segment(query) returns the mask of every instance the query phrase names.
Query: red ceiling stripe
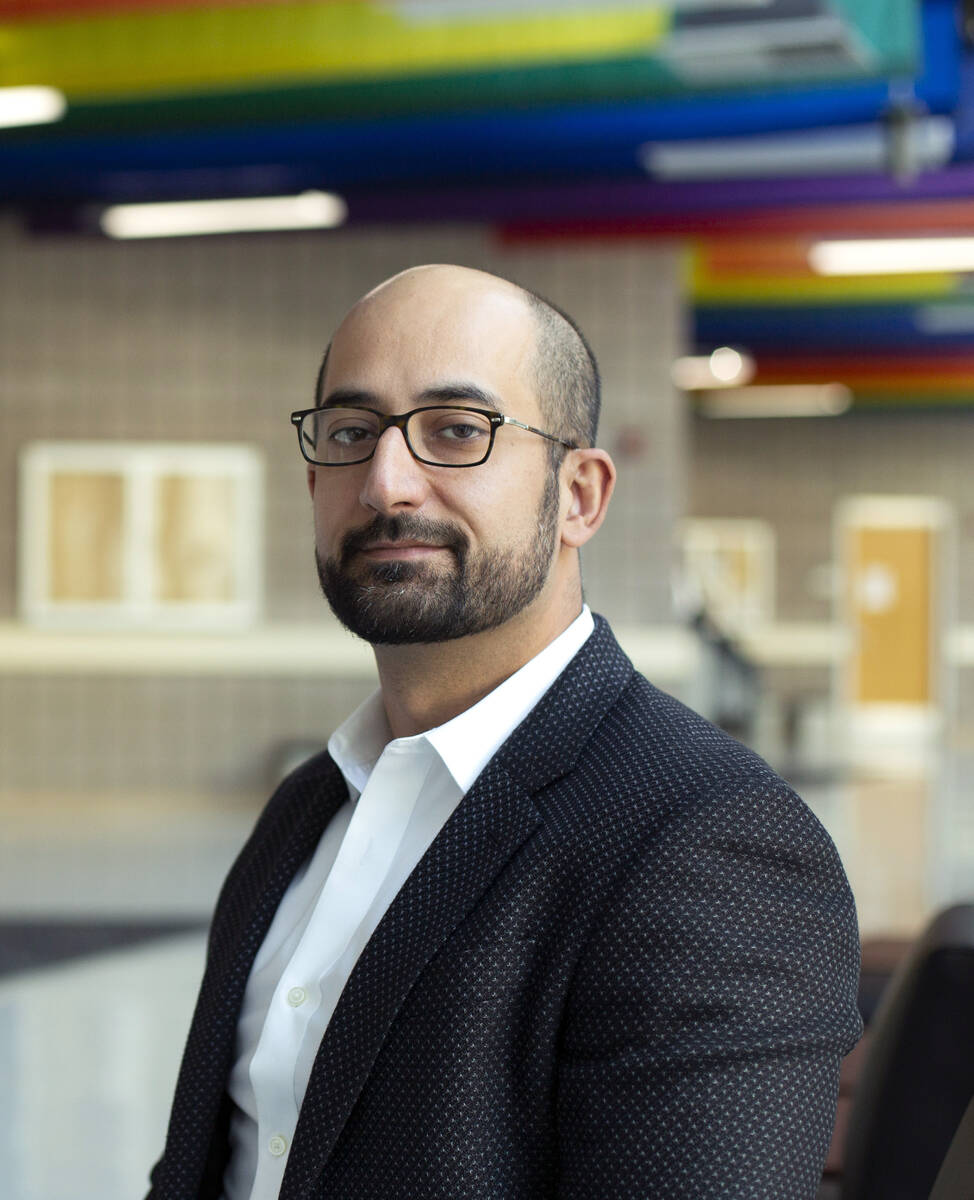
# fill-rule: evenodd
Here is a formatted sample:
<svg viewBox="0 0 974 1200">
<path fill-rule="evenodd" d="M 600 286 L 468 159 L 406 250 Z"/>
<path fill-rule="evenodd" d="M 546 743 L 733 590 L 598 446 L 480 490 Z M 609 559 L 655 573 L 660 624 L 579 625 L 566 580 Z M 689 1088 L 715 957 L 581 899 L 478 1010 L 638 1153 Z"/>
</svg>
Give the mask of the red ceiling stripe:
<svg viewBox="0 0 974 1200">
<path fill-rule="evenodd" d="M 928 373 L 932 372 L 967 374 L 974 380 L 974 353 L 952 353 L 940 351 L 925 353 L 908 352 L 896 353 L 885 349 L 873 355 L 858 350 L 853 354 L 760 354 L 757 359 L 761 369 L 770 371 L 789 370 L 802 363 L 810 369 L 821 367 L 827 370 L 848 370 L 878 366 L 907 372 Z"/>
<path fill-rule="evenodd" d="M 785 209 L 751 209 L 740 211 L 661 213 L 644 217 L 613 220 L 509 223 L 500 227 L 498 233 L 502 242 L 510 244 L 527 241 L 570 240 L 613 240 L 617 239 L 700 236 L 719 237 L 768 234 L 790 234 L 801 235 L 838 234 L 858 235 L 974 233 L 974 205 L 969 199 L 862 205 L 808 206 Z"/>
<path fill-rule="evenodd" d="M 794 356 L 756 357 L 754 383 L 765 384 L 824 382 L 835 380 L 854 386 L 907 388 L 921 386 L 961 387 L 974 391 L 974 357 L 885 355 L 872 358 L 862 354 L 856 356 L 824 355 L 811 358 L 800 355 Z"/>
</svg>

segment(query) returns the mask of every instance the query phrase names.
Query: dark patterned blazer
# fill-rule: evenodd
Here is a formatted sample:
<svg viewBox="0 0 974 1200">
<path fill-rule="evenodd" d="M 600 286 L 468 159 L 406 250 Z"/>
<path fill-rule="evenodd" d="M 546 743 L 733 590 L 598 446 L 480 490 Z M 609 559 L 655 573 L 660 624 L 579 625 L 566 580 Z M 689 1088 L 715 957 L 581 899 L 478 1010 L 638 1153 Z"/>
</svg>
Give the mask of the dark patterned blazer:
<svg viewBox="0 0 974 1200">
<path fill-rule="evenodd" d="M 595 632 L 536 707 L 495 755 L 419 862 L 377 928 L 348 981 L 317 1054 L 280 1191 L 281 1200 L 613 1200 L 619 1198 L 786 1200 L 815 1197 L 834 1118 L 839 1060 L 861 1034 L 857 1010 L 858 942 L 854 904 L 833 844 L 809 810 L 761 759 L 637 675 L 600 617 Z M 236 1022 L 250 967 L 285 889 L 348 792 L 335 763 L 324 753 L 296 770 L 274 794 L 223 886 L 212 925 L 207 965 L 180 1072 L 165 1151 L 153 1174 L 152 1200 L 218 1197 L 227 1153 L 227 1077 L 233 1060 Z"/>
</svg>

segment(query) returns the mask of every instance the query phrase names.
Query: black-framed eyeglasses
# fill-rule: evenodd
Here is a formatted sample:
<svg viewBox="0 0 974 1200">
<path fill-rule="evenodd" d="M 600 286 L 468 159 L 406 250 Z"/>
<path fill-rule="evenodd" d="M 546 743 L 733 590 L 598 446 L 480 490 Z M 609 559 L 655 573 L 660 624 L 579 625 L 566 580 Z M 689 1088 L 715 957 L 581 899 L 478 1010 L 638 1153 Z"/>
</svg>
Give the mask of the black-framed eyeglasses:
<svg viewBox="0 0 974 1200">
<path fill-rule="evenodd" d="M 360 464 L 372 458 L 381 435 L 391 426 L 401 430 L 408 448 L 415 459 L 423 464 L 459 468 L 479 465 L 486 461 L 492 451 L 497 430 L 506 424 L 531 432 L 572 450 L 578 446 L 513 418 L 487 409 L 440 405 L 429 405 L 398 415 L 386 415 L 369 408 L 356 406 L 317 407 L 292 413 L 290 419 L 296 428 L 301 453 L 308 462 L 317 466 L 336 466 Z"/>
</svg>

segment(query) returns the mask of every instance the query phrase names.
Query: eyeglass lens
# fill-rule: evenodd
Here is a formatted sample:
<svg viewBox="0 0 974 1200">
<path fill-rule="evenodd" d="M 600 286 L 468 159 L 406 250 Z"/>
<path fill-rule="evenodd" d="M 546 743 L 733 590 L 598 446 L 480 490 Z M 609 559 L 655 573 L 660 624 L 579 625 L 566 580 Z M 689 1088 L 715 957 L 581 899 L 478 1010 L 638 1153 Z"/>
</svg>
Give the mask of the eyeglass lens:
<svg viewBox="0 0 974 1200">
<path fill-rule="evenodd" d="M 416 456 L 431 463 L 453 466 L 472 465 L 482 461 L 488 454 L 491 442 L 491 422 L 487 417 L 467 409 L 432 408 L 411 412 L 406 425 L 407 440 Z M 346 465 L 366 460 L 375 449 L 381 428 L 379 415 L 356 409 L 332 407 L 313 411 L 303 418 L 299 432 L 304 452 L 314 462 L 329 465 Z"/>
</svg>

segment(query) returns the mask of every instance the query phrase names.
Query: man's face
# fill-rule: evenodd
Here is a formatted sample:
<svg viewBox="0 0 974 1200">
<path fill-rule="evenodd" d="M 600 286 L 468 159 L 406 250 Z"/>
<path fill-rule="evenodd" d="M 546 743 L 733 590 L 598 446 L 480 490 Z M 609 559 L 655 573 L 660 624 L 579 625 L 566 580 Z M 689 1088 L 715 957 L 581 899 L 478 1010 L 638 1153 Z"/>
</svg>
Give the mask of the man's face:
<svg viewBox="0 0 974 1200">
<path fill-rule="evenodd" d="M 399 429 L 386 430 L 370 463 L 312 470 L 310 479 L 314 500 L 319 580 L 333 610 L 346 627 L 373 644 L 431 643 L 450 640 L 501 626 L 536 603 L 542 603 L 558 541 L 560 490 L 545 441 L 528 432 L 507 427 L 499 429 L 489 461 L 473 468 L 444 468 L 415 462 Z M 515 292 L 448 268 L 431 268 L 399 279 L 350 314 L 333 341 L 324 391 L 325 404 L 333 397 L 397 414 L 428 402 L 491 407 L 543 428 L 533 381 L 534 321 Z M 492 398 L 484 402 L 463 393 L 473 387 Z"/>
</svg>

